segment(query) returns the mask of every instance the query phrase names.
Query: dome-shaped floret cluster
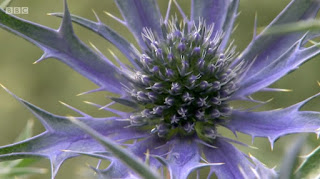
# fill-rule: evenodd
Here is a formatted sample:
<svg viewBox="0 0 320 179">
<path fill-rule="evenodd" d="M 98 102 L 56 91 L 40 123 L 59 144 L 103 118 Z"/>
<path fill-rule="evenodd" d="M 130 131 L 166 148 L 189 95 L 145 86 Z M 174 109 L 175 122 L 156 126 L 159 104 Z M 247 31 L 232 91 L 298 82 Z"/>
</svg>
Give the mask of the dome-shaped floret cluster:
<svg viewBox="0 0 320 179">
<path fill-rule="evenodd" d="M 130 116 L 132 125 L 151 125 L 156 127 L 152 129 L 152 132 L 157 132 L 159 136 L 165 136 L 173 131 L 179 131 L 185 134 L 189 134 L 194 132 L 199 122 L 208 126 L 215 126 L 215 120 L 227 118 L 231 112 L 231 108 L 226 102 L 237 88 L 235 81 L 239 68 L 231 69 L 230 64 L 233 59 L 235 48 L 230 47 L 223 53 L 218 52 L 223 33 L 219 32 L 213 35 L 213 25 L 207 26 L 203 20 L 197 24 L 178 23 L 177 19 L 173 19 L 167 23 L 163 23 L 162 27 L 163 31 L 163 38 L 156 37 L 153 33 L 151 29 L 144 29 L 143 37 L 147 47 L 137 62 L 141 69 L 128 74 L 127 77 L 130 80 L 131 84 L 126 85 L 126 89 L 132 99 L 142 106 L 143 110 Z"/>
</svg>

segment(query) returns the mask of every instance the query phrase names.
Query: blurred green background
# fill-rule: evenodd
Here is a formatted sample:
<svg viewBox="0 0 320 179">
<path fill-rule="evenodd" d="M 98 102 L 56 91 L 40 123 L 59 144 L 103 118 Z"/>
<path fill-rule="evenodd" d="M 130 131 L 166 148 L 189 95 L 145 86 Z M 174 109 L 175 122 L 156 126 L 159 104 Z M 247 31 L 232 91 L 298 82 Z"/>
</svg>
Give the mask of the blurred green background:
<svg viewBox="0 0 320 179">
<path fill-rule="evenodd" d="M 107 116 L 111 114 L 83 103 L 83 101 L 91 101 L 102 105 L 108 102 L 103 92 L 81 96 L 75 96 L 82 92 L 96 88 L 94 84 L 78 74 L 65 65 L 53 59 L 46 60 L 36 65 L 31 64 L 42 55 L 41 50 L 24 40 L 5 31 L 0 28 L 0 82 L 18 96 L 50 112 L 61 115 L 76 115 L 73 111 L 69 110 L 57 101 L 62 101 L 97 117 Z M 263 93 L 255 95 L 256 98 L 264 100 L 275 98 L 272 102 L 260 109 L 272 109 L 286 107 L 319 92 L 320 88 L 317 84 L 320 79 L 320 62 L 319 57 L 305 64 L 298 70 L 276 82 L 273 86 L 293 90 L 292 92 L 280 93 Z M 248 0 L 242 0 L 239 9 L 241 13 L 235 24 L 240 24 L 232 36 L 237 47 L 237 51 L 241 52 L 252 39 L 254 16 L 258 13 L 258 27 L 264 27 L 291 1 L 287 0 L 270 0 L 266 1 Z M 23 128 L 28 119 L 35 119 L 35 134 L 41 133 L 44 129 L 34 116 L 2 89 L 0 89 L 0 145 L 10 144 Z M 123 26 L 102 12 L 107 11 L 119 17 L 121 16 L 113 0 L 68 0 L 71 13 L 90 19 L 95 20 L 92 9 L 96 11 L 102 21 L 133 42 L 133 38 Z M 19 17 L 54 28 L 59 28 L 60 19 L 45 15 L 49 12 L 63 12 L 63 0 L 52 1 L 46 0 L 14 0 L 10 7 L 28 7 L 30 13 L 26 15 L 18 15 Z M 270 167 L 278 166 L 282 156 L 286 151 L 289 144 L 295 139 L 295 135 L 290 135 L 279 139 L 276 143 L 273 151 L 270 150 L 270 145 L 266 139 L 255 139 L 254 146 L 258 147 L 258 150 L 240 148 L 251 153 Z M 56 179 L 89 178 L 90 174 L 87 164 L 95 165 L 97 161 L 84 157 L 68 160 L 62 167 Z M 106 56 L 113 59 L 107 49 L 118 52 L 111 44 L 85 29 L 75 25 L 75 33 L 88 45 L 89 41 L 96 45 Z M 309 151 L 320 143 L 316 139 L 316 135 L 311 134 L 305 148 L 305 152 Z M 319 110 L 320 105 L 319 98 L 312 101 L 304 107 L 304 110 Z M 178 0 L 185 11 L 189 13 L 190 5 L 188 0 Z M 158 0 L 163 15 L 167 7 L 167 1 Z M 251 137 L 240 134 L 239 139 L 251 145 Z M 49 161 L 42 160 L 34 165 L 49 168 Z M 29 177 L 34 179 L 49 178 L 50 174 Z M 178 12 L 173 8 L 172 14 Z M 230 131 L 225 134 L 231 136 Z M 88 169 L 89 173 L 83 172 Z"/>
</svg>

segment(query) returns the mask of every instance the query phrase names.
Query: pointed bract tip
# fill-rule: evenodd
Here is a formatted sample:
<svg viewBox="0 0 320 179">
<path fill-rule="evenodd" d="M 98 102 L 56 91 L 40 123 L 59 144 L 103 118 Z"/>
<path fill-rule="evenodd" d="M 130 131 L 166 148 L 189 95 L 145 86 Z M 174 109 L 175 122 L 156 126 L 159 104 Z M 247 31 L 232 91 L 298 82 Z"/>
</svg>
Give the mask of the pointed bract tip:
<svg viewBox="0 0 320 179">
<path fill-rule="evenodd" d="M 65 152 L 73 152 L 71 150 L 63 149 L 60 151 Z"/>
<path fill-rule="evenodd" d="M 91 9 L 94 15 L 98 22 L 99 24 L 101 21 L 99 17 L 94 9 Z"/>
<path fill-rule="evenodd" d="M 39 59 L 32 63 L 35 64 L 36 64 L 50 57 L 47 53 L 44 53 Z"/>
<path fill-rule="evenodd" d="M 88 91 L 83 92 L 76 95 L 77 96 L 79 96 L 92 93 L 97 92 L 103 91 L 107 89 L 102 88 L 98 88 L 96 89 L 95 89 Z"/>
<path fill-rule="evenodd" d="M 108 49 L 109 53 L 113 56 L 115 56 L 115 53 L 110 49 Z"/>
<path fill-rule="evenodd" d="M 97 48 L 96 47 L 90 40 L 89 43 L 93 48 Z"/>
<path fill-rule="evenodd" d="M 67 104 L 61 101 L 57 101 L 63 105 L 67 105 Z"/>
<path fill-rule="evenodd" d="M 317 81 L 317 83 L 320 87 L 320 81 Z"/>
<path fill-rule="evenodd" d="M 106 108 L 108 106 L 103 106 L 98 109 L 98 110 L 102 110 Z"/>
<path fill-rule="evenodd" d="M 145 153 L 144 154 L 144 155 L 149 156 L 150 156 L 150 152 L 148 148 Z"/>
<path fill-rule="evenodd" d="M 63 35 L 72 36 L 74 35 L 74 31 L 73 30 L 71 16 L 68 8 L 67 1 L 68 0 L 64 0 L 64 11 L 62 21 L 58 30 L 58 32 L 62 34 Z"/>
<path fill-rule="evenodd" d="M 251 172 L 252 171 L 256 178 L 260 178 L 260 174 L 258 173 L 257 169 L 256 169 L 251 166 L 250 167 Z"/>
<path fill-rule="evenodd" d="M 148 165 L 150 165 L 150 152 L 148 148 L 147 151 L 144 153 L 145 157 L 145 163 Z"/>
<path fill-rule="evenodd" d="M 275 139 L 271 139 L 269 136 L 268 138 L 270 145 L 271 151 L 273 151 L 274 145 L 274 143 Z"/>
<path fill-rule="evenodd" d="M 268 103 L 272 101 L 273 101 L 274 98 L 270 98 L 270 99 L 264 102 L 264 103 Z"/>
<path fill-rule="evenodd" d="M 314 45 L 318 45 L 319 43 L 315 41 L 311 40 L 309 40 L 307 41 Z"/>
<path fill-rule="evenodd" d="M 65 12 L 68 8 L 67 0 L 64 0 L 64 4 Z"/>
<path fill-rule="evenodd" d="M 238 23 L 236 24 L 235 25 L 233 29 L 232 28 L 232 33 L 234 33 L 237 29 L 239 27 L 239 23 Z"/>
<path fill-rule="evenodd" d="M 126 26 L 126 22 L 122 20 L 110 13 L 106 11 L 103 11 L 105 14 L 117 21 L 121 24 Z"/>
<path fill-rule="evenodd" d="M 83 100 L 84 103 L 97 107 L 97 108 L 101 108 L 101 105 L 93 103 L 94 102 L 84 101 Z M 106 107 L 106 106 L 105 105 L 105 107 Z M 100 110 L 101 109 L 99 109 L 99 110 Z"/>
<path fill-rule="evenodd" d="M 94 104 L 91 102 L 87 101 L 83 101 L 84 103 L 89 104 Z"/>
<path fill-rule="evenodd" d="M 241 15 L 242 11 L 240 11 L 235 15 L 237 16 Z"/>
<path fill-rule="evenodd" d="M 256 39 L 257 33 L 257 27 L 258 15 L 256 10 L 255 15 L 254 23 L 253 34 L 253 39 Z"/>
<path fill-rule="evenodd" d="M 222 165 L 226 164 L 222 162 L 220 163 L 211 163 L 209 164 L 216 165 Z"/>
<path fill-rule="evenodd" d="M 319 140 L 320 132 L 320 128 L 319 128 L 315 130 L 317 140 L 318 138 Z"/>
<path fill-rule="evenodd" d="M 75 96 L 81 96 L 85 94 L 85 92 L 81 93 L 80 93 Z"/>
<path fill-rule="evenodd" d="M 288 89 L 274 88 L 266 88 L 261 91 L 274 92 L 292 92 L 293 90 L 292 89 Z"/>
<path fill-rule="evenodd" d="M 294 90 L 292 89 L 282 89 L 283 92 L 292 92 Z"/>
<path fill-rule="evenodd" d="M 93 49 L 94 47 L 94 51 L 95 49 L 96 51 L 101 53 L 99 49 L 90 41 L 89 42 L 90 45 Z"/>
<path fill-rule="evenodd" d="M 37 64 L 46 58 L 41 58 L 39 59 L 34 62 L 33 63 L 33 64 Z"/>
<path fill-rule="evenodd" d="M 70 18 L 70 14 L 68 6 L 67 0 L 64 0 L 64 18 L 68 17 L 67 18 L 69 19 Z"/>
<path fill-rule="evenodd" d="M 90 90 L 89 92 L 87 91 L 85 92 L 83 92 L 76 95 L 76 96 L 80 96 L 90 93 Z"/>
<path fill-rule="evenodd" d="M 316 138 L 319 139 L 320 133 L 320 131 L 317 131 L 316 134 Z M 320 130 L 319 128 L 318 130 Z"/>
<path fill-rule="evenodd" d="M 270 146 L 271 151 L 273 151 L 274 147 L 272 143 Z"/>
<path fill-rule="evenodd" d="M 252 146 L 249 145 L 249 148 L 257 150 L 255 149 L 260 149 L 258 147 Z"/>
<path fill-rule="evenodd" d="M 97 17 L 97 15 L 96 11 L 92 8 L 91 10 L 96 17 Z"/>
<path fill-rule="evenodd" d="M 7 88 L 2 84 L 0 82 L 0 87 L 1 87 L 8 93 L 21 103 L 25 105 L 26 105 L 26 102 L 27 104 L 27 108 L 30 104 L 28 104 L 28 102 L 25 101 L 20 98 L 13 93 Z"/>
<path fill-rule="evenodd" d="M 112 14 L 106 11 L 103 11 L 105 14 L 111 17 L 114 17 Z"/>
<path fill-rule="evenodd" d="M 4 90 L 8 91 L 8 90 L 1 82 L 0 85 Z"/>
</svg>

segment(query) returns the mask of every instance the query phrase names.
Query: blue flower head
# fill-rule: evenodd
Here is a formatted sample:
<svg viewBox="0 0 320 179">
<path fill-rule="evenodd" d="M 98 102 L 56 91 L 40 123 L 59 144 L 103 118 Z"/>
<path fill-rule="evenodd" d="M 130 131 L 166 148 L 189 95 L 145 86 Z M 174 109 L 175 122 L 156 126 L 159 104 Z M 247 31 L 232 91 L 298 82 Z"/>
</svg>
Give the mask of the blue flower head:
<svg viewBox="0 0 320 179">
<path fill-rule="evenodd" d="M 260 91 L 282 91 L 267 87 L 319 53 L 319 43 L 305 48 L 306 43 L 320 34 L 297 32 L 282 34 L 265 35 L 275 26 L 314 18 L 320 7 L 320 0 L 293 0 L 271 23 L 266 29 L 254 38 L 243 52 L 237 53 L 234 45 L 229 39 L 238 10 L 239 0 L 191 0 L 191 10 L 189 18 L 175 0 L 169 0 L 167 12 L 163 18 L 155 0 L 115 0 L 124 20 L 116 19 L 130 30 L 139 45 L 135 46 L 99 20 L 95 22 L 76 16 L 70 16 L 66 3 L 64 14 L 54 13 L 50 15 L 63 17 L 60 28 L 56 30 L 24 20 L 0 11 L 0 27 L 24 38 L 43 50 L 44 54 L 36 63 L 48 58 L 56 58 L 95 83 L 99 88 L 89 92 L 106 91 L 114 93 L 111 103 L 105 106 L 94 105 L 100 108 L 113 112 L 116 116 L 105 118 L 96 118 L 66 105 L 83 116 L 75 118 L 85 124 L 99 134 L 121 145 L 129 141 L 135 141 L 125 145 L 127 150 L 144 161 L 147 155 L 150 166 L 160 171 L 167 167 L 170 178 L 185 179 L 192 172 L 205 167 L 210 167 L 209 177 L 214 174 L 219 178 L 271 178 L 276 176 L 276 172 L 266 167 L 251 155 L 247 156 L 230 143 L 246 145 L 223 136 L 217 131 L 217 127 L 223 127 L 235 133 L 240 132 L 256 137 L 267 137 L 272 145 L 281 136 L 293 133 L 312 132 L 319 135 L 320 123 L 320 113 L 313 111 L 301 111 L 300 108 L 319 94 L 284 109 L 257 112 L 232 108 L 230 101 L 241 100 L 256 102 L 250 95 Z M 30 139 L 0 148 L 0 161 L 30 157 L 42 157 L 50 159 L 53 179 L 57 173 L 61 164 L 68 158 L 84 155 L 110 160 L 110 166 L 103 170 L 95 169 L 100 178 L 132 178 L 140 176 L 129 168 L 74 123 L 64 116 L 58 116 L 45 111 L 16 96 L 7 90 L 11 94 L 24 105 L 42 122 L 46 131 Z M 94 51 L 82 42 L 73 32 L 72 21 L 81 25 L 98 34 L 113 44 L 131 62 L 130 66 L 124 64 L 114 55 L 119 65 L 114 64 L 98 51 Z M 111 107 L 115 102 L 128 107 L 130 112 L 123 112 Z M 170 8 L 174 5 L 179 9 L 182 19 L 170 15 Z"/>
</svg>

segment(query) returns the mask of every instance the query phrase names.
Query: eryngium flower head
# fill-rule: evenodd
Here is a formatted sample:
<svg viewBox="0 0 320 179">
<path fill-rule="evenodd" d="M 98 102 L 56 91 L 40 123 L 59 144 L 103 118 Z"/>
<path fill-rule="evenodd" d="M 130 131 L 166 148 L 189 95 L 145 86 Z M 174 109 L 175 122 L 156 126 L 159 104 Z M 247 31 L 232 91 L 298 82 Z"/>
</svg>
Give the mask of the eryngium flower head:
<svg viewBox="0 0 320 179">
<path fill-rule="evenodd" d="M 252 41 L 244 51 L 238 54 L 233 44 L 228 41 L 237 14 L 238 0 L 192 0 L 190 18 L 185 14 L 176 1 L 169 1 L 166 17 L 162 17 L 155 0 L 115 0 L 124 20 L 116 19 L 130 30 L 138 42 L 139 48 L 134 46 L 99 20 L 95 22 L 75 16 L 70 16 L 66 4 L 64 14 L 55 13 L 51 15 L 63 17 L 60 28 L 55 30 L 26 21 L 0 11 L 0 26 L 5 29 L 30 41 L 43 50 L 44 54 L 37 62 L 50 57 L 56 58 L 97 84 L 99 88 L 93 91 L 110 91 L 120 96 L 111 98 L 113 102 L 105 106 L 97 106 L 112 112 L 118 116 L 106 118 L 95 118 L 67 105 L 83 116 L 77 118 L 101 134 L 121 144 L 131 140 L 137 140 L 125 146 L 140 159 L 150 158 L 149 162 L 152 167 L 159 169 L 168 168 L 171 178 L 187 178 L 190 172 L 206 167 L 210 167 L 210 177 L 213 173 L 219 178 L 249 178 L 260 177 L 270 178 L 276 175 L 275 170 L 267 168 L 251 155 L 247 156 L 237 149 L 231 143 L 243 144 L 237 141 L 224 137 L 217 131 L 217 127 L 222 126 L 234 132 L 241 132 L 256 137 L 265 137 L 269 139 L 272 146 L 275 140 L 284 135 L 292 133 L 313 132 L 319 135 L 320 121 L 320 112 L 300 110 L 308 101 L 318 96 L 318 94 L 292 106 L 278 110 L 256 112 L 249 110 L 233 109 L 229 102 L 236 100 L 245 100 L 256 102 L 250 95 L 260 91 L 282 91 L 267 87 L 311 58 L 320 53 L 319 43 L 305 48 L 306 42 L 320 34 L 295 32 L 288 34 L 266 36 L 268 30 L 277 25 L 311 19 L 315 17 L 320 7 L 320 0 L 293 0 L 260 35 L 254 36 Z M 21 99 L 9 92 L 18 100 L 34 113 L 46 128 L 45 132 L 27 140 L 0 148 L 0 160 L 9 160 L 27 157 L 45 157 L 51 161 L 53 179 L 61 165 L 66 159 L 83 154 L 109 160 L 112 164 L 105 170 L 95 169 L 100 177 L 129 178 L 136 176 L 129 168 L 107 152 L 102 146 L 65 117 L 51 114 Z M 97 33 L 110 42 L 122 52 L 133 66 L 127 66 L 118 60 L 120 68 L 98 52 L 93 51 L 76 37 L 72 28 L 73 21 Z M 178 7 L 183 19 L 169 18 L 172 2 Z M 110 107 L 114 102 L 130 107 L 131 112 L 122 112 Z M 74 152 L 62 152 L 66 150 Z"/>
<path fill-rule="evenodd" d="M 132 126 L 154 125 L 155 127 L 150 132 L 157 133 L 159 137 L 167 137 L 174 136 L 178 133 L 184 136 L 198 132 L 198 138 L 204 131 L 199 128 L 205 126 L 210 132 L 206 135 L 213 137 L 215 130 L 215 123 L 220 120 L 227 119 L 231 113 L 231 108 L 228 104 L 228 100 L 237 89 L 236 78 L 242 75 L 240 73 L 245 71 L 243 65 L 239 65 L 234 68 L 230 68 L 231 63 L 234 58 L 234 48 L 226 49 L 226 54 L 218 52 L 223 36 L 222 32 L 217 34 L 212 38 L 214 25 L 207 26 L 204 21 L 200 20 L 197 25 L 194 21 L 188 24 L 184 22 L 179 23 L 176 18 L 162 24 L 163 34 L 163 38 L 159 38 L 153 33 L 151 29 L 143 28 L 142 37 L 147 48 L 136 62 L 140 69 L 128 70 L 123 71 L 125 77 L 130 83 L 124 86 L 129 97 L 136 103 L 140 105 L 143 110 L 130 116 Z"/>
</svg>

